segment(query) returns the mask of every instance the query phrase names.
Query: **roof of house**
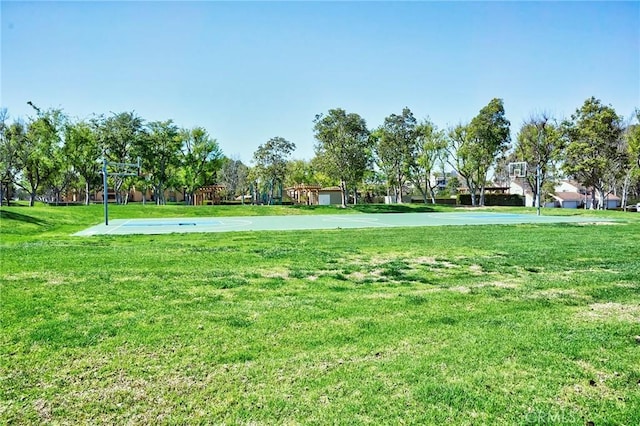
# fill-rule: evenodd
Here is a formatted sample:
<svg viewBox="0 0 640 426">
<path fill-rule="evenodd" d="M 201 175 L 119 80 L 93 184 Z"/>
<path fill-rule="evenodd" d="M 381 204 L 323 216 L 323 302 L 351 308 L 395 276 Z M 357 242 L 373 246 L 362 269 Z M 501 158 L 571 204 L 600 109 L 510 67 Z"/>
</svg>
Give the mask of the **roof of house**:
<svg viewBox="0 0 640 426">
<path fill-rule="evenodd" d="M 584 195 L 577 192 L 556 192 L 552 195 L 561 201 L 581 201 L 585 199 Z"/>
<path fill-rule="evenodd" d="M 577 181 L 573 179 L 565 179 L 561 180 L 557 183 L 556 188 L 563 187 L 561 186 L 568 187 L 566 186 L 572 187 L 576 190 L 574 191 L 564 191 L 567 192 L 578 192 L 582 194 L 586 192 L 590 193 L 592 189 L 591 188 L 587 189 Z"/>
<path fill-rule="evenodd" d="M 531 184 L 530 186 L 529 181 L 523 178 L 516 178 L 511 181 L 511 184 L 514 185 L 518 186 L 524 190 L 525 192 L 529 192 L 529 193 L 533 192 L 532 189 Z"/>
<path fill-rule="evenodd" d="M 591 199 L 591 193 L 585 194 L 580 193 L 576 192 L 565 192 L 556 192 L 552 195 L 562 201 L 584 201 L 586 196 L 587 199 Z M 610 194 L 605 197 L 605 200 L 613 201 L 617 201 L 622 200 L 617 195 Z"/>
</svg>

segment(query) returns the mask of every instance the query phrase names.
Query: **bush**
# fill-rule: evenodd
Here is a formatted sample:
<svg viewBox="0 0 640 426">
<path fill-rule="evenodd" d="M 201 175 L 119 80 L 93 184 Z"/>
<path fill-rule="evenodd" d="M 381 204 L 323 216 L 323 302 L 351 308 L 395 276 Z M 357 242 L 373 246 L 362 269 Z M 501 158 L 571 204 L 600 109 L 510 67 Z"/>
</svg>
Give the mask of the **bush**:
<svg viewBox="0 0 640 426">
<path fill-rule="evenodd" d="M 515 206 L 520 207 L 525 205 L 524 197 L 514 194 L 485 194 L 485 206 Z M 458 197 L 459 204 L 464 205 L 472 205 L 471 198 L 471 194 L 460 194 Z"/>
</svg>

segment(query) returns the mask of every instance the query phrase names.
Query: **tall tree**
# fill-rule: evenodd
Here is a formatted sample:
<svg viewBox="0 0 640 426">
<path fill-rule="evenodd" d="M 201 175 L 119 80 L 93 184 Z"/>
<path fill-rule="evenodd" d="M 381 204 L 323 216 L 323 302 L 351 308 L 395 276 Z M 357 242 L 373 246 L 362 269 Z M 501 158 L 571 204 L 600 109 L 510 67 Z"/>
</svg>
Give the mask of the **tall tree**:
<svg viewBox="0 0 640 426">
<path fill-rule="evenodd" d="M 472 154 L 472 137 L 469 128 L 469 124 L 460 124 L 450 129 L 447 135 L 447 144 L 445 149 L 447 153 L 447 161 L 452 168 L 456 171 L 457 175 L 461 177 L 470 193 L 473 207 L 477 205 L 477 200 L 476 195 L 478 191 L 475 175 L 477 169 Z"/>
<path fill-rule="evenodd" d="M 479 204 L 484 206 L 484 200 L 485 188 L 489 171 L 494 164 L 497 158 L 505 152 L 509 148 L 510 136 L 510 123 L 506 118 L 502 99 L 493 98 L 486 106 L 482 108 L 477 116 L 473 118 L 469 126 L 471 136 L 470 143 L 467 147 L 469 150 L 468 154 L 474 169 L 472 177 L 475 182 L 475 187 L 479 192 Z M 472 197 L 476 196 L 472 193 Z"/>
<path fill-rule="evenodd" d="M 636 123 L 628 125 L 624 133 L 624 148 L 627 154 L 627 161 L 624 175 L 624 179 L 622 189 L 622 208 L 626 208 L 628 199 L 629 192 L 633 182 L 640 182 L 640 109 L 636 109 L 634 116 Z"/>
<path fill-rule="evenodd" d="M 594 188 L 592 195 L 594 202 L 598 196 L 598 208 L 605 208 L 605 196 L 614 190 L 616 182 L 622 177 L 623 171 L 621 164 L 625 162 L 624 153 L 621 147 L 623 129 L 622 120 L 611 106 L 604 106 L 599 99 L 591 97 L 571 116 L 571 120 L 564 123 L 565 132 L 568 142 L 563 170 L 570 176 L 577 180 L 586 187 Z"/>
<path fill-rule="evenodd" d="M 320 169 L 329 176 L 340 181 L 342 208 L 346 207 L 349 184 L 354 186 L 361 182 L 365 172 L 371 163 L 371 151 L 369 147 L 369 132 L 366 125 L 366 121 L 356 113 L 347 113 L 342 109 L 330 109 L 327 115 L 320 114 L 315 116 L 314 125 L 314 136 L 318 142 L 314 149 Z"/>
<path fill-rule="evenodd" d="M 87 206 L 90 202 L 90 194 L 93 188 L 100 184 L 100 158 L 101 152 L 96 132 L 94 128 L 86 121 L 79 121 L 74 123 L 68 123 L 65 127 L 65 138 L 64 153 L 74 171 L 79 176 L 84 187 L 84 202 Z"/>
<path fill-rule="evenodd" d="M 190 130 L 181 130 L 182 146 L 181 164 L 179 174 L 179 181 L 183 186 L 187 195 L 186 200 L 188 204 L 195 203 L 194 192 L 204 185 L 215 183 L 216 172 L 220 166 L 223 155 L 216 140 L 210 137 L 206 130 L 201 127 L 196 127 Z"/>
<path fill-rule="evenodd" d="M 52 152 L 52 159 L 54 170 L 47 183 L 47 189 L 45 192 L 45 199 L 49 202 L 59 204 L 62 200 L 63 195 L 68 195 L 76 184 L 78 180 L 78 176 L 65 153 L 64 146 L 54 145 Z"/>
<path fill-rule="evenodd" d="M 405 107 L 400 115 L 392 114 L 385 118 L 383 125 L 374 132 L 375 144 L 375 156 L 377 164 L 387 177 L 389 183 L 389 187 L 392 188 L 395 202 L 402 203 L 402 198 L 403 188 L 409 176 L 411 164 L 414 159 L 417 138 L 416 129 L 417 121 L 409 108 Z"/>
<path fill-rule="evenodd" d="M 25 137 L 25 132 L 24 125 L 20 122 L 7 123 L 8 115 L 6 108 L 0 111 L 0 207 L 5 200 L 8 206 L 10 203 L 13 187 L 17 180 L 19 172 L 22 168 L 21 159 L 18 149 L 22 142 L 21 139 Z"/>
<path fill-rule="evenodd" d="M 274 137 L 261 146 L 254 152 L 253 159 L 257 175 L 265 186 L 267 190 L 267 204 L 272 204 L 275 186 L 284 184 L 287 169 L 287 165 L 290 156 L 296 147 L 294 143 L 288 141 L 281 137 Z"/>
<path fill-rule="evenodd" d="M 313 184 L 317 183 L 316 174 L 312 162 L 303 160 L 292 160 L 287 163 L 287 171 L 285 184 L 288 186 L 292 186 L 298 184 Z"/>
<path fill-rule="evenodd" d="M 22 168 L 20 172 L 20 179 L 15 183 L 30 194 L 29 205 L 33 207 L 37 195 L 41 194 L 57 170 L 55 150 L 61 147 L 61 132 L 65 118 L 61 111 L 53 109 L 44 112 L 32 105 L 37 112 L 37 116 L 29 119 L 24 136 L 17 139 L 18 144 L 16 147 Z"/>
<path fill-rule="evenodd" d="M 92 120 L 97 132 L 98 139 L 103 155 L 108 161 L 118 163 L 135 163 L 137 160 L 136 155 L 141 151 L 140 147 L 146 135 L 144 124 L 144 120 L 133 112 L 123 112 L 107 118 L 102 117 Z M 112 180 L 117 202 L 121 203 L 126 201 L 123 192 L 124 185 L 127 178 L 113 174 Z"/>
<path fill-rule="evenodd" d="M 166 204 L 165 195 L 165 190 L 172 179 L 175 181 L 175 177 L 180 161 L 180 151 L 182 147 L 182 141 L 178 127 L 170 120 L 165 121 L 155 121 L 147 124 L 147 134 L 142 138 L 138 149 L 134 149 L 137 155 L 142 158 L 142 167 L 146 174 L 146 178 L 153 186 L 156 204 L 161 205 Z"/>
<path fill-rule="evenodd" d="M 517 141 L 514 150 L 514 160 L 527 163 L 528 172 L 524 178 L 533 193 L 533 199 L 537 200 L 536 172 L 539 167 L 540 179 L 540 188 L 544 188 L 554 181 L 557 176 L 557 164 L 561 159 L 565 145 L 560 128 L 550 116 L 546 114 L 530 117 L 522 126 L 517 136 Z"/>
<path fill-rule="evenodd" d="M 431 179 L 432 174 L 435 172 L 436 165 L 443 162 L 446 155 L 446 139 L 443 131 L 439 130 L 435 124 L 427 119 L 417 125 L 415 129 L 416 139 L 415 149 L 412 155 L 408 159 L 409 163 L 408 174 L 410 180 L 413 184 L 420 192 L 423 198 L 424 203 L 427 204 L 427 198 L 431 197 L 431 202 L 435 204 L 435 189 Z"/>
<path fill-rule="evenodd" d="M 245 165 L 238 159 L 225 158 L 222 163 L 221 168 L 218 173 L 218 180 L 226 186 L 228 196 L 234 197 L 238 195 L 244 196 L 246 194 L 248 186 L 248 167 Z"/>
</svg>

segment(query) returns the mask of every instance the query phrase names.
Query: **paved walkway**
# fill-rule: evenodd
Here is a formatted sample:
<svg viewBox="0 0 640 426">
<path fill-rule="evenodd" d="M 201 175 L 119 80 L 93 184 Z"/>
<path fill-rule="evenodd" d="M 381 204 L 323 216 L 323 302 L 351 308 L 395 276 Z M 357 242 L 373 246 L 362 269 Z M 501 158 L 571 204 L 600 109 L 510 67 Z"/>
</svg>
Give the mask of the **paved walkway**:
<svg viewBox="0 0 640 426">
<path fill-rule="evenodd" d="M 97 225 L 75 234 L 77 236 L 106 235 L 189 233 L 196 232 L 264 231 L 277 231 L 323 229 L 388 227 L 401 227 L 467 225 L 508 224 L 539 223 L 575 223 L 606 222 L 607 220 L 598 219 L 581 216 L 540 216 L 525 214 L 512 214 L 481 212 L 459 212 L 454 213 L 409 213 L 375 214 L 317 215 L 224 217 L 196 218 L 129 219 L 111 219 L 109 226 Z"/>
</svg>

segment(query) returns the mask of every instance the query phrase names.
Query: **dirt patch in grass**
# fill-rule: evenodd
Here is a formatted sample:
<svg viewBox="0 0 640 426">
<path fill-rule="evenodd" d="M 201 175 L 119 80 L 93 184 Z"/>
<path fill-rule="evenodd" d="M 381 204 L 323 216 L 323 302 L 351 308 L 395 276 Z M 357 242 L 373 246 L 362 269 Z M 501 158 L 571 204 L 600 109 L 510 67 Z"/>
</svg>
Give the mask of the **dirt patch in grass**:
<svg viewBox="0 0 640 426">
<path fill-rule="evenodd" d="M 409 258 L 408 263 L 413 266 L 422 266 L 426 265 L 433 266 L 439 268 L 444 268 L 448 269 L 455 268 L 459 265 L 446 261 L 442 260 L 438 260 L 437 258 L 433 257 L 426 257 L 422 256 L 424 257 Z"/>
<path fill-rule="evenodd" d="M 536 291 L 529 295 L 529 298 L 538 299 L 546 299 L 569 298 L 573 298 L 580 299 L 585 297 L 585 296 L 572 289 L 564 289 L 552 288 L 548 289 Z"/>
<path fill-rule="evenodd" d="M 40 419 L 44 422 L 49 422 L 51 419 L 51 412 L 50 408 L 48 404 L 44 399 L 38 399 L 33 402 L 33 407 Z"/>
<path fill-rule="evenodd" d="M 474 265 L 470 265 L 468 269 L 469 269 L 472 274 L 477 275 L 482 275 L 483 271 L 483 269 L 481 265 L 473 264 Z"/>
<path fill-rule="evenodd" d="M 272 270 L 270 271 L 266 271 L 261 274 L 263 278 L 275 278 L 288 279 L 289 277 L 289 272 L 285 270 Z"/>
<path fill-rule="evenodd" d="M 511 283 L 502 281 L 495 281 L 491 282 L 481 283 L 474 286 L 479 288 L 486 287 L 492 287 L 506 289 L 515 289 L 519 287 L 519 285 L 515 283 Z"/>
<path fill-rule="evenodd" d="M 76 283 L 80 281 L 79 279 L 70 277 L 70 276 L 47 271 L 39 272 L 22 272 L 15 274 L 8 274 L 3 278 L 7 281 L 36 281 L 48 284 L 49 285 L 56 285 Z"/>
<path fill-rule="evenodd" d="M 579 316 L 586 319 L 601 320 L 613 320 L 625 322 L 640 322 L 640 306 L 636 305 L 609 302 L 607 303 L 596 303 L 588 306 L 587 310 L 580 312 Z"/>
<path fill-rule="evenodd" d="M 355 272 L 354 272 L 348 275 L 348 279 L 351 280 L 356 281 L 360 281 L 358 282 L 365 280 L 369 275 L 363 272 L 359 271 Z"/>
<path fill-rule="evenodd" d="M 470 293 L 471 289 L 469 287 L 463 286 L 456 286 L 454 287 L 450 287 L 449 290 L 451 291 L 463 293 Z"/>
</svg>

